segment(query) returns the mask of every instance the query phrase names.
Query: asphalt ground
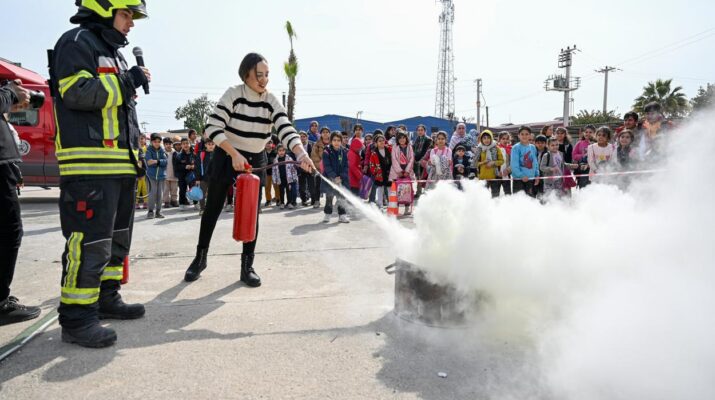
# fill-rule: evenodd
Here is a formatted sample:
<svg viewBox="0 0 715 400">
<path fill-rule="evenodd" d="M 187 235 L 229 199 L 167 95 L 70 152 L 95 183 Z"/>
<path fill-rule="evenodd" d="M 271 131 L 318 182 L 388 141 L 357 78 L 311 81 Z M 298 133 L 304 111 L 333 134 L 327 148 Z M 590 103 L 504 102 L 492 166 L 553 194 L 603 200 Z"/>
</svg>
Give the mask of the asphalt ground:
<svg viewBox="0 0 715 400">
<path fill-rule="evenodd" d="M 231 214 L 222 213 L 209 254 L 209 265 L 199 281 L 187 285 L 182 276 L 194 255 L 200 220 L 196 211 L 165 210 L 165 220 L 145 220 L 145 210 L 136 211 L 130 280 L 121 292 L 126 301 L 144 303 L 148 311 L 144 319 L 106 323 L 117 331 L 119 338 L 115 346 L 99 351 L 61 343 L 59 324 L 51 323 L 46 330 L 0 364 L 0 399 L 65 399 L 104 398 L 133 399 L 353 399 L 491 399 L 495 398 L 547 398 L 523 344 L 481 339 L 474 330 L 432 328 L 404 321 L 393 314 L 394 278 L 383 271 L 394 259 L 382 233 L 368 220 L 355 214 L 351 224 L 321 223 L 322 209 L 279 210 L 274 207 L 263 211 L 255 266 L 263 281 L 263 287 L 252 289 L 239 282 L 240 245 L 231 239 Z M 42 305 L 42 318 L 49 318 L 59 302 L 60 258 L 64 246 L 57 209 L 58 189 L 27 188 L 22 197 L 25 233 L 12 290 L 26 305 Z M 0 328 L 0 346 L 10 343 L 34 326 L 37 320 Z M 401 220 L 409 227 L 412 219 Z"/>
</svg>

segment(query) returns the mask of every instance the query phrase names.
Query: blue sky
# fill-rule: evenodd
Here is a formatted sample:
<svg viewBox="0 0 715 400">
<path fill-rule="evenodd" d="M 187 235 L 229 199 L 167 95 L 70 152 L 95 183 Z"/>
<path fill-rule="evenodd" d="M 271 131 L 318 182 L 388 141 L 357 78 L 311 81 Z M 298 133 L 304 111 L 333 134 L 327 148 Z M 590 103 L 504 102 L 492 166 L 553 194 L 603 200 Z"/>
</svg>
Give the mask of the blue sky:
<svg viewBox="0 0 715 400">
<path fill-rule="evenodd" d="M 363 118 L 381 121 L 434 113 L 437 68 L 439 4 L 431 0 L 296 1 L 270 0 L 255 2 L 221 0 L 147 0 L 151 19 L 139 21 L 129 37 L 131 44 L 124 54 L 131 60 L 131 46 L 140 45 L 154 77 L 151 95 L 139 98 L 139 118 L 151 132 L 183 127 L 173 116 L 175 108 L 205 92 L 216 100 L 228 86 L 238 83 L 237 67 L 245 53 L 257 50 L 267 58 L 273 72 L 269 89 L 278 95 L 288 87 L 281 65 L 288 55 L 289 45 L 284 29 L 285 20 L 290 20 L 299 36 L 295 44 L 301 68 L 298 80 L 297 118 L 333 113 L 351 115 L 363 110 Z M 610 76 L 609 109 L 626 112 L 647 81 L 671 77 L 691 98 L 699 86 L 715 81 L 715 2 L 704 0 L 682 2 L 601 0 L 597 1 L 455 0 L 456 14 L 454 38 L 457 116 L 475 117 L 475 78 L 482 78 L 491 125 L 548 120 L 561 114 L 562 95 L 542 90 L 546 76 L 559 72 L 556 61 L 560 48 L 575 44 L 583 50 L 575 55 L 573 73 L 583 78 L 582 88 L 574 93 L 575 109 L 602 109 L 603 75 L 592 71 L 607 64 L 624 69 Z M 61 33 L 73 27 L 67 21 L 76 9 L 72 0 L 2 0 L 4 20 L 0 30 L 4 38 L 0 55 L 47 76 L 45 50 L 52 47 Z"/>
</svg>

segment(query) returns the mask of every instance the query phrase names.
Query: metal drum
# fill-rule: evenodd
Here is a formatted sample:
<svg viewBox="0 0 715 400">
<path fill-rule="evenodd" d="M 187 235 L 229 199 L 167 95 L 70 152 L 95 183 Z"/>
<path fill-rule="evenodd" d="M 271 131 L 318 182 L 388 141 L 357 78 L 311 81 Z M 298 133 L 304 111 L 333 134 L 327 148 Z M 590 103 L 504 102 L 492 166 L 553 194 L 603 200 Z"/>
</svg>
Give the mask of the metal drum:
<svg viewBox="0 0 715 400">
<path fill-rule="evenodd" d="M 465 325 L 478 309 L 483 297 L 480 293 L 466 293 L 459 291 L 450 285 L 441 285 L 430 282 L 426 277 L 425 272 L 415 265 L 406 261 L 398 259 L 394 263 L 385 268 L 387 273 L 395 276 L 395 306 L 394 311 L 396 315 L 405 320 L 430 326 L 445 327 L 457 327 Z"/>
</svg>

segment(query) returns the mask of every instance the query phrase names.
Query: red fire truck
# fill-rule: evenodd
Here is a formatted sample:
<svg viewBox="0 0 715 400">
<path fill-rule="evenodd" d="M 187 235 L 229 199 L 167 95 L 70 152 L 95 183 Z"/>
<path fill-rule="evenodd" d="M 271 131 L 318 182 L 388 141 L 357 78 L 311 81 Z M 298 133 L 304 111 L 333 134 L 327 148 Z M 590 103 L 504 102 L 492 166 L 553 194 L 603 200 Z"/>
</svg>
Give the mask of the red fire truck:
<svg viewBox="0 0 715 400">
<path fill-rule="evenodd" d="M 59 170 L 55 156 L 55 146 L 54 139 L 56 129 L 53 102 L 51 97 L 47 80 L 36 73 L 4 59 L 0 58 L 0 81 L 9 80 L 20 80 L 27 89 L 44 92 L 46 100 L 40 109 L 31 109 L 10 113 L 8 120 L 16 129 L 21 140 L 20 151 L 22 155 L 23 161 L 20 165 L 24 178 L 25 185 L 47 187 L 59 185 Z"/>
</svg>

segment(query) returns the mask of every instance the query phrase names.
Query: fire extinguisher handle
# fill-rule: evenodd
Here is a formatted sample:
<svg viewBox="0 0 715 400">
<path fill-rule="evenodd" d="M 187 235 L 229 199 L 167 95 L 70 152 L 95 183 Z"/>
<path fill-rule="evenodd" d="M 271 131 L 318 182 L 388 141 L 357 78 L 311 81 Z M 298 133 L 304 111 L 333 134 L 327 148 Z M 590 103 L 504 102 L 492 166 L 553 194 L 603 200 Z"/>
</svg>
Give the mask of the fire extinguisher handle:
<svg viewBox="0 0 715 400">
<path fill-rule="evenodd" d="M 247 172 L 251 172 L 252 168 L 252 166 L 248 163 L 244 163 L 244 168 Z"/>
</svg>

